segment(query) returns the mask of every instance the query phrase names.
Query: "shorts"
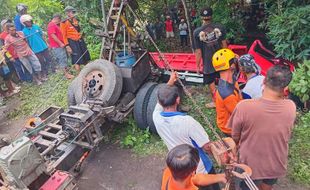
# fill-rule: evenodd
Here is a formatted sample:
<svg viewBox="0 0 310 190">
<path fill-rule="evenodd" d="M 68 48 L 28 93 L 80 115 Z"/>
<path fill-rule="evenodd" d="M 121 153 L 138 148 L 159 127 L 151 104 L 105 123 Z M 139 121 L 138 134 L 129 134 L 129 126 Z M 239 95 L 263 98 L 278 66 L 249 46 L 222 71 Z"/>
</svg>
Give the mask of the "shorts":
<svg viewBox="0 0 310 190">
<path fill-rule="evenodd" d="M 72 60 L 72 64 L 79 64 L 77 65 L 86 64 L 89 60 L 90 62 L 90 56 L 89 52 L 87 48 L 87 46 L 84 40 L 82 39 L 76 41 L 71 39 L 68 39 L 69 45 L 72 50 L 71 58 Z"/>
<path fill-rule="evenodd" d="M 213 72 L 215 73 L 203 74 L 203 83 L 204 85 L 208 85 L 215 82 L 217 81 L 215 80 L 220 78 L 220 76 L 219 72 Z"/>
<path fill-rule="evenodd" d="M 272 185 L 276 184 L 278 179 L 277 178 L 273 178 L 271 179 L 267 179 L 253 180 L 253 181 L 257 187 L 259 185 L 262 183 L 272 186 Z M 243 190 L 250 190 L 244 181 L 243 180 L 240 184 L 240 188 Z"/>
<path fill-rule="evenodd" d="M 51 51 L 53 56 L 60 67 L 62 69 L 66 68 L 68 65 L 68 61 L 67 54 L 65 48 L 52 48 Z"/>
<path fill-rule="evenodd" d="M 20 59 L 20 60 L 26 68 L 32 75 L 34 69 L 35 72 L 41 72 L 41 65 L 39 60 L 35 54 L 33 54 L 23 57 L 18 58 Z"/>
<path fill-rule="evenodd" d="M 166 32 L 166 38 L 174 38 L 174 32 L 173 31 L 171 32 Z"/>
</svg>

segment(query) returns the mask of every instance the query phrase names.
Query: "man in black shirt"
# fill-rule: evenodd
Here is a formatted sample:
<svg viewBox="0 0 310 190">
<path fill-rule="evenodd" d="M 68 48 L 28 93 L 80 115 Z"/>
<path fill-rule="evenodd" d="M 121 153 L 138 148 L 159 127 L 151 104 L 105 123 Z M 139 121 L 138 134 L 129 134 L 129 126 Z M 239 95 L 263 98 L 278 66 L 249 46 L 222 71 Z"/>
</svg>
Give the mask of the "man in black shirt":
<svg viewBox="0 0 310 190">
<path fill-rule="evenodd" d="M 203 22 L 201 27 L 195 29 L 194 34 L 193 47 L 195 50 L 196 61 L 197 67 L 197 73 L 200 74 L 200 70 L 201 58 L 203 61 L 203 80 L 204 84 L 209 86 L 212 96 L 214 96 L 216 89 L 215 82 L 216 78 L 219 78 L 219 73 L 214 70 L 212 63 L 212 57 L 214 53 L 218 50 L 222 48 L 227 48 L 227 43 L 225 39 L 226 34 L 226 30 L 221 24 L 213 23 L 212 20 L 212 12 L 213 12 L 211 8 L 203 8 L 200 14 Z M 205 105 L 208 107 L 215 107 L 214 101 Z"/>
</svg>

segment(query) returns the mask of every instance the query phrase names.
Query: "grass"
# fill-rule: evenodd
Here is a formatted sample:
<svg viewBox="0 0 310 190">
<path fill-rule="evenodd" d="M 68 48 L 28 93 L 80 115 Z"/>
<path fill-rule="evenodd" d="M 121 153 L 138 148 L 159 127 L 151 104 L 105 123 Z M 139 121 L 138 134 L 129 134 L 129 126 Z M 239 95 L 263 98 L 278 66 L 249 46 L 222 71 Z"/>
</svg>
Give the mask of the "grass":
<svg viewBox="0 0 310 190">
<path fill-rule="evenodd" d="M 13 119 L 18 117 L 27 116 L 39 113 L 51 105 L 55 105 L 65 108 L 67 107 L 67 88 L 70 82 L 64 78 L 62 72 L 49 76 L 49 81 L 44 83 L 42 86 L 37 86 L 30 84 L 23 85 L 22 90 L 19 96 L 21 103 L 17 108 L 9 114 L 9 118 Z M 290 143 L 289 160 L 288 175 L 293 181 L 310 187 L 310 138 L 310 112 L 301 116 L 300 117 L 294 131 Z M 141 130 L 137 127 L 132 115 L 127 120 L 127 121 L 114 129 L 111 136 L 112 142 L 120 144 L 123 148 L 131 148 L 135 154 L 142 156 L 153 155 L 157 154 L 163 156 L 167 153 L 167 149 L 159 136 L 152 134 L 146 130 Z M 189 89 L 202 110 L 210 120 L 213 126 L 216 126 L 215 119 L 215 109 L 204 109 L 204 103 L 212 101 L 206 89 L 198 86 L 192 86 Z M 211 139 L 215 139 L 210 130 L 205 123 L 202 117 L 192 108 L 188 114 L 192 116 L 204 126 Z M 183 97 L 182 105 L 192 106 L 192 102 L 187 97 Z"/>
<path fill-rule="evenodd" d="M 306 185 L 310 188 L 310 133 L 310 112 L 306 114 L 301 116 L 297 124 L 294 129 L 292 139 L 290 142 L 289 159 L 289 167 L 288 173 L 290 178 L 298 183 Z"/>
<path fill-rule="evenodd" d="M 8 114 L 9 119 L 13 119 L 24 116 L 28 116 L 38 114 L 49 106 L 53 105 L 65 108 L 67 107 L 67 89 L 70 82 L 69 80 L 65 79 L 62 72 L 50 75 L 48 81 L 39 86 L 31 84 L 26 84 L 22 85 L 21 91 L 19 95 L 20 105 L 13 110 L 13 111 Z"/>
</svg>

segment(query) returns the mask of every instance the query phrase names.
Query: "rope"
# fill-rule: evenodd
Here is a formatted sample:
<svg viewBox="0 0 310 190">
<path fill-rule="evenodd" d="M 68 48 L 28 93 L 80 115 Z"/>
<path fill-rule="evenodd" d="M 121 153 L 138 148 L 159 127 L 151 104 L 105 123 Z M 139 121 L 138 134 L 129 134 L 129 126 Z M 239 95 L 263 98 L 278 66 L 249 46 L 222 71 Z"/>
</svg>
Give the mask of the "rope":
<svg viewBox="0 0 310 190">
<path fill-rule="evenodd" d="M 229 149 L 229 148 L 227 144 L 223 141 L 222 137 L 218 134 L 216 130 L 213 126 L 210 121 L 204 113 L 203 113 L 198 104 L 195 100 L 192 95 L 180 79 L 178 78 L 177 80 L 183 89 L 185 93 L 189 98 L 192 101 L 194 109 L 200 114 L 207 125 L 208 127 L 215 136 L 222 144 L 228 151 Z M 163 62 L 164 60 L 164 65 L 166 70 L 171 70 L 169 71 L 174 72 L 174 69 L 172 68 L 162 52 L 161 52 L 159 48 L 155 42 L 151 37 L 151 36 L 147 30 L 146 29 L 146 33 L 147 35 L 159 54 L 160 54 L 160 58 Z M 141 26 L 144 28 L 146 27 L 145 24 L 142 23 L 140 18 L 139 17 L 133 10 L 130 6 L 131 5 L 127 5 L 129 9 Z"/>
</svg>

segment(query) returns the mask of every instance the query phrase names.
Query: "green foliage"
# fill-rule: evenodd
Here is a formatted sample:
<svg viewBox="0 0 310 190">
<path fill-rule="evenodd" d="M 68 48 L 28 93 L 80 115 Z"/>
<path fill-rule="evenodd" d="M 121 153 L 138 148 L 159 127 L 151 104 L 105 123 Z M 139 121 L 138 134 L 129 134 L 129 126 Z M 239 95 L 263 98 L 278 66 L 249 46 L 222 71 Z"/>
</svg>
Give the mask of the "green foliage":
<svg viewBox="0 0 310 190">
<path fill-rule="evenodd" d="M 49 106 L 53 105 L 58 106 L 65 108 L 67 107 L 67 89 L 70 82 L 69 80 L 65 79 L 62 72 L 60 72 L 50 76 L 48 81 L 39 86 L 31 84 L 27 84 L 22 86 L 20 94 L 19 94 L 21 102 L 20 106 L 15 108 L 15 110 L 9 113 L 8 117 L 12 119 L 23 116 L 29 116 L 35 114 L 37 114 L 45 109 Z"/>
<path fill-rule="evenodd" d="M 310 113 L 308 113 L 302 116 L 301 117 L 299 122 L 297 125 L 294 130 L 292 139 L 290 143 L 289 160 L 289 174 L 290 178 L 299 183 L 310 186 L 310 151 L 309 153 L 310 147 L 310 143 L 309 139 L 310 135 L 310 129 L 309 125 L 310 121 Z"/>
<path fill-rule="evenodd" d="M 279 56 L 282 56 L 290 60 L 300 60 L 309 59 L 310 55 L 310 5 L 306 6 L 302 6 L 293 8 L 288 7 L 281 12 L 277 14 L 274 13 L 270 15 L 266 24 L 266 28 L 270 31 L 266 34 L 270 38 L 270 42 L 275 46 L 275 50 Z"/>
<path fill-rule="evenodd" d="M 153 135 L 148 131 L 150 130 L 142 130 L 138 128 L 132 116 L 127 119 L 127 121 L 116 129 L 113 134 L 115 143 L 116 142 L 120 142 L 120 143 L 123 148 L 129 148 L 133 149 L 134 152 L 139 155 L 146 155 L 157 154 L 164 155 L 167 151 L 165 146 L 158 136 L 157 135 Z"/>
<path fill-rule="evenodd" d="M 301 98 L 303 102 L 305 102 L 309 100 L 310 90 L 310 60 L 308 60 L 303 63 L 304 64 L 299 64 L 299 66 L 293 74 L 293 79 L 290 84 L 290 90 L 296 95 Z"/>
</svg>

